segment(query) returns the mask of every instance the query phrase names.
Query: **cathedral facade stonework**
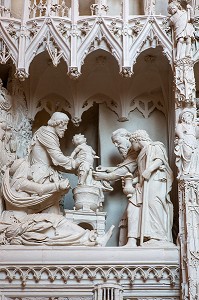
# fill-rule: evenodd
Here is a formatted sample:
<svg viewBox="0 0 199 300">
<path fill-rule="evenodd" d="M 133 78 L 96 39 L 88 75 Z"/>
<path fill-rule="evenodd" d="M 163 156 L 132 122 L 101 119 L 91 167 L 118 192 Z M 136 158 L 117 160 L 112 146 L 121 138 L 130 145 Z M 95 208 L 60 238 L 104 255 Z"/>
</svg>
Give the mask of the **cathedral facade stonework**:
<svg viewBox="0 0 199 300">
<path fill-rule="evenodd" d="M 0 0 L 0 183 L 1 187 L 0 206 L 0 300 L 160 300 L 199 299 L 199 129 L 198 125 L 199 69 L 199 0 L 45 0 Z"/>
</svg>

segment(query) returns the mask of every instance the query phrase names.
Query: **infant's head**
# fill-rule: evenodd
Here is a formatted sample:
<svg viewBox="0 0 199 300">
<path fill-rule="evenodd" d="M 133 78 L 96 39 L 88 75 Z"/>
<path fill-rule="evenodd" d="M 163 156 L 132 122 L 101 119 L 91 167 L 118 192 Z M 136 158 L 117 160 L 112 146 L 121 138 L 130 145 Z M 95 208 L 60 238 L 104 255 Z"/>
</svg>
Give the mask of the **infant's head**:
<svg viewBox="0 0 199 300">
<path fill-rule="evenodd" d="M 85 139 L 84 135 L 80 134 L 76 134 L 76 136 L 75 134 L 72 140 L 72 143 L 76 146 L 86 142 L 86 137 Z"/>
<path fill-rule="evenodd" d="M 176 13 L 177 11 L 182 9 L 181 5 L 179 4 L 181 3 L 179 3 L 175 1 L 176 2 L 171 2 L 168 6 L 168 13 L 172 15 Z"/>
</svg>

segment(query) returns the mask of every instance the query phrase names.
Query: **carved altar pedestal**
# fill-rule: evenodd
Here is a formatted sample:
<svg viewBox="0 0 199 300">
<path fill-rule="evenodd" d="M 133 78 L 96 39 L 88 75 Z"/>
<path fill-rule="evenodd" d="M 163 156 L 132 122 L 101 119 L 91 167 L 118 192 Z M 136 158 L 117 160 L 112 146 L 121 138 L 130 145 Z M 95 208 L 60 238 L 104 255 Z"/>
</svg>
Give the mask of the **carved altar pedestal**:
<svg viewBox="0 0 199 300">
<path fill-rule="evenodd" d="M 30 299 L 41 300 L 81 300 L 92 300 L 93 298 L 102 300 L 163 299 L 179 299 L 179 251 L 177 247 L 172 249 L 154 248 L 141 249 L 141 247 L 135 248 L 118 248 L 108 247 L 104 248 L 72 247 L 48 247 L 2 246 L 0 254 L 0 283 L 1 289 L 0 300 Z M 103 298 L 103 295 L 108 295 L 110 298 Z"/>
<path fill-rule="evenodd" d="M 92 229 L 96 230 L 97 234 L 100 236 L 104 235 L 105 233 L 106 217 L 107 213 L 105 212 L 84 211 L 76 210 L 65 210 L 65 216 L 67 220 L 79 225 L 86 229 Z"/>
</svg>

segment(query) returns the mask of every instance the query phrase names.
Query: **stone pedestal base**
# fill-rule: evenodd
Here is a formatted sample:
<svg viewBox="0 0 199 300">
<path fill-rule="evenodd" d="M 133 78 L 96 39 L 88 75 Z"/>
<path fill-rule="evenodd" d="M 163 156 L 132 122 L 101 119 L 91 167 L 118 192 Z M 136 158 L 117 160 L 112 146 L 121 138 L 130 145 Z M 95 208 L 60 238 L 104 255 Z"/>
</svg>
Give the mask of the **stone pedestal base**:
<svg viewBox="0 0 199 300">
<path fill-rule="evenodd" d="M 142 249 L 141 247 L 135 248 L 114 248 L 62 247 L 56 247 L 40 246 L 36 247 L 14 246 L 1 246 L 0 251 L 0 278 L 1 300 L 15 300 L 17 299 L 28 300 L 93 300 L 93 296 L 106 300 L 102 297 L 105 290 L 106 295 L 113 296 L 110 300 L 145 299 L 166 299 L 170 300 L 179 299 L 180 288 L 179 285 L 179 252 L 177 248 L 169 249 Z M 114 298 L 114 295 L 119 295 L 118 299 Z"/>
<path fill-rule="evenodd" d="M 105 234 L 106 214 L 106 212 L 100 212 L 86 211 L 66 210 L 65 211 L 65 216 L 67 220 L 72 222 L 81 226 L 85 229 L 95 229 L 99 236 L 101 236 Z"/>
</svg>

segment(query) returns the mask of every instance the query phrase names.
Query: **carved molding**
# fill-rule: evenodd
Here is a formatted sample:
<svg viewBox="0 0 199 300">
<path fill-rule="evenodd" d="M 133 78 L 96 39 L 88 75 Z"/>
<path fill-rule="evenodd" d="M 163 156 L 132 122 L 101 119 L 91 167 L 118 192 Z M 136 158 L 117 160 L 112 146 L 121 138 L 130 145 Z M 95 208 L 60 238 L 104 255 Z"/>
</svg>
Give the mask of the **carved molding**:
<svg viewBox="0 0 199 300">
<path fill-rule="evenodd" d="M 80 283 L 81 282 L 88 279 L 91 281 L 99 280 L 99 279 L 105 282 L 112 278 L 115 282 L 119 282 L 125 280 L 132 284 L 137 279 L 141 279 L 145 282 L 153 280 L 161 284 L 161 280 L 166 281 L 172 286 L 178 283 L 179 277 L 179 268 L 176 266 L 136 266 L 119 266 L 115 267 L 109 266 L 93 266 L 95 265 L 87 267 L 83 266 L 62 266 L 58 267 L 54 266 L 48 266 L 44 267 L 40 266 L 32 266 L 34 267 L 26 266 L 21 267 L 17 266 L 6 266 L 0 268 L 1 282 L 5 284 L 7 282 L 14 283 L 15 281 L 20 282 L 24 286 L 33 278 L 37 284 L 42 283 L 42 276 L 47 276 L 49 283 L 55 282 L 59 278 L 65 283 L 71 280 L 75 281 Z"/>
<path fill-rule="evenodd" d="M 193 180 L 188 180 L 184 179 L 179 182 L 179 195 L 180 205 L 179 216 L 180 220 L 179 233 L 179 239 L 181 246 L 181 259 L 182 277 L 183 287 L 182 291 L 183 299 L 197 299 L 198 295 L 198 283 L 199 261 L 199 238 L 198 234 L 199 226 L 198 228 L 199 220 L 199 202 L 198 198 L 199 186 L 198 179 Z"/>
<path fill-rule="evenodd" d="M 5 297 L 2 299 L 0 298 L 2 300 L 92 300 L 92 297 L 76 296 L 71 296 L 67 297 L 69 296 L 63 297 L 40 297 L 34 296 L 36 297 Z"/>
<path fill-rule="evenodd" d="M 164 55 L 166 55 L 171 64 L 172 58 L 172 47 L 171 38 L 166 31 L 167 24 L 164 17 L 137 17 L 130 20 L 123 25 L 122 18 L 115 18 L 111 16 L 104 18 L 95 14 L 92 19 L 89 18 L 79 19 L 74 26 L 70 18 L 65 18 L 65 15 L 57 19 L 56 15 L 58 7 L 55 7 L 55 12 L 49 16 L 46 15 L 46 9 L 42 8 L 44 15 L 40 17 L 28 19 L 26 23 L 22 28 L 19 20 L 12 19 L 0 20 L 0 36 L 4 44 L 4 48 L 0 62 L 5 63 L 10 57 L 17 66 L 17 73 L 19 78 L 23 80 L 28 76 L 30 64 L 36 55 L 47 50 L 53 63 L 56 67 L 62 57 L 65 60 L 69 68 L 68 75 L 75 80 L 81 73 L 81 67 L 87 55 L 93 51 L 100 49 L 107 51 L 113 55 L 119 64 L 121 75 L 125 77 L 132 75 L 132 67 L 135 63 L 138 56 L 141 52 L 148 48 L 158 46 L 162 46 Z M 124 66 L 123 60 L 124 56 L 126 62 Z M 75 53 L 76 57 L 72 55 Z"/>
</svg>

